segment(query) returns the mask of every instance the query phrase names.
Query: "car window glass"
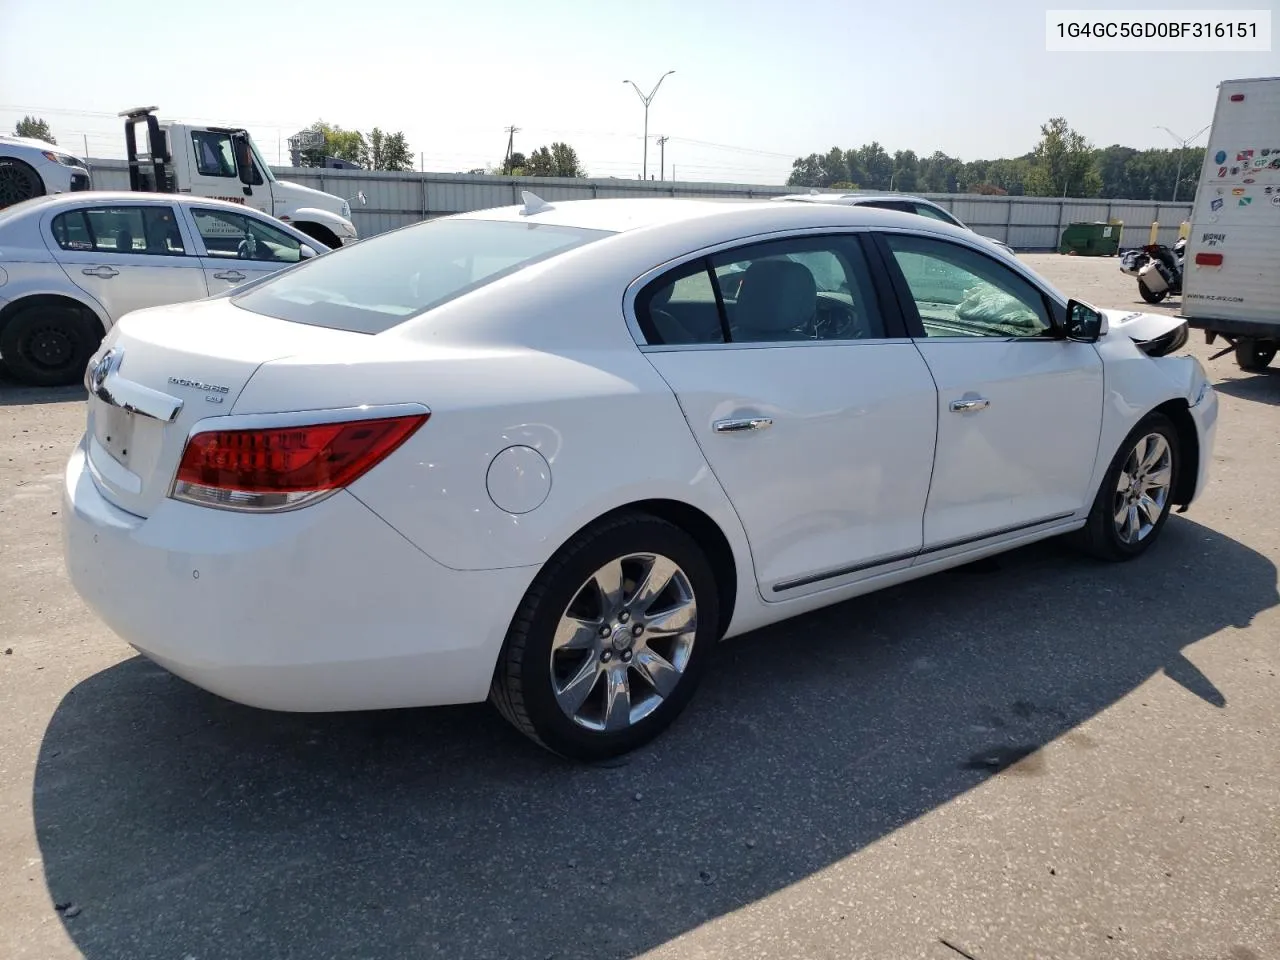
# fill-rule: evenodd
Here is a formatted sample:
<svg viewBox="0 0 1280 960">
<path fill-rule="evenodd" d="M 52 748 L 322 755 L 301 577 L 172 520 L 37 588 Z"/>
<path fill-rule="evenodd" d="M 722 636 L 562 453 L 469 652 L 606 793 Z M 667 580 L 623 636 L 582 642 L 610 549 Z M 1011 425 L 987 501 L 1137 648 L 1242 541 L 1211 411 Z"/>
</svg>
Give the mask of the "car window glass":
<svg viewBox="0 0 1280 960">
<path fill-rule="evenodd" d="M 884 338 L 885 327 L 864 257 L 855 238 L 847 236 L 797 238 L 767 242 L 718 254 L 710 259 L 721 295 L 731 342 L 771 342 Z"/>
<path fill-rule="evenodd" d="M 917 215 L 928 217 L 954 226 L 960 224 L 956 220 L 940 209 L 927 204 L 917 203 L 911 205 Z"/>
<path fill-rule="evenodd" d="M 885 239 L 915 301 L 926 335 L 930 337 L 1022 337 L 1043 335 L 1052 328 L 1042 295 L 1031 283 L 992 259 L 958 244 L 905 234 L 887 234 Z"/>
<path fill-rule="evenodd" d="M 233 212 L 193 207 L 192 213 L 209 257 L 285 263 L 297 263 L 301 258 L 301 243 L 286 233 L 256 218 Z"/>
<path fill-rule="evenodd" d="M 232 299 L 242 309 L 299 323 L 377 335 L 435 307 L 543 261 L 610 235 L 611 232 L 553 224 L 442 218 L 374 236 L 342 251 L 340 256 L 322 256 L 285 271 Z"/>
<path fill-rule="evenodd" d="M 711 277 L 707 270 L 706 261 L 700 259 L 667 274 L 642 290 L 636 300 L 636 316 L 648 343 L 669 345 L 724 342 L 723 327 Z"/>
<path fill-rule="evenodd" d="M 65 250 L 90 250 L 101 253 L 128 253 L 166 256 L 183 255 L 184 249 L 173 208 L 168 206 L 107 206 L 70 211 L 54 218 L 51 225 L 55 240 Z"/>
<path fill-rule="evenodd" d="M 228 178 L 237 176 L 232 137 L 228 134 L 209 131 L 192 131 L 191 134 L 197 169 L 201 175 Z"/>
</svg>

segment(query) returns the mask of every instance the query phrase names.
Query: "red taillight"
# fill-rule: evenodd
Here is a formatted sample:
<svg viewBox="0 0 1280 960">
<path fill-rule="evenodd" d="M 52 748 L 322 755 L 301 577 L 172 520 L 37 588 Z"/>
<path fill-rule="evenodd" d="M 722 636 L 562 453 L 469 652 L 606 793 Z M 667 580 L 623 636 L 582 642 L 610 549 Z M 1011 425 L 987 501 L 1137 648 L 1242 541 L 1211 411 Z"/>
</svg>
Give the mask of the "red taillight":
<svg viewBox="0 0 1280 960">
<path fill-rule="evenodd" d="M 384 418 L 240 430 L 212 430 L 196 434 L 188 440 L 177 473 L 172 494 L 177 498 L 198 503 L 244 509 L 276 509 L 295 506 L 352 483 L 395 450 L 429 419 L 429 413 Z"/>
<path fill-rule="evenodd" d="M 1223 255 L 1219 253 L 1200 252 L 1196 254 L 1195 261 L 1196 265 L 1215 266 L 1220 266 L 1223 262 Z"/>
<path fill-rule="evenodd" d="M 1229 98 L 1231 102 L 1242 102 L 1246 97 L 1242 94 L 1238 93 L 1236 94 L 1232 94 Z"/>
</svg>

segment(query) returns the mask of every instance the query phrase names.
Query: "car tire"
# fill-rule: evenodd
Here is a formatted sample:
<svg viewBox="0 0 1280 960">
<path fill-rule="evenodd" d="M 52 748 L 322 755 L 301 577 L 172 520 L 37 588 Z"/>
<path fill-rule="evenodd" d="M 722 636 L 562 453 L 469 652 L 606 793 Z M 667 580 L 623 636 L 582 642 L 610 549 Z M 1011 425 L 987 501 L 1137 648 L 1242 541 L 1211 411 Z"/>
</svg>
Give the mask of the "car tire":
<svg viewBox="0 0 1280 960">
<path fill-rule="evenodd" d="M 1150 304 L 1158 304 L 1166 298 L 1168 291 L 1163 291 L 1157 292 L 1150 289 L 1143 280 L 1139 279 L 1138 284 L 1140 294 L 1143 300 Z"/>
<path fill-rule="evenodd" d="M 1234 348 L 1236 362 L 1241 369 L 1248 371 L 1261 371 L 1266 369 L 1274 359 L 1277 348 L 1277 341 L 1266 339 L 1243 338 L 1237 341 Z"/>
<path fill-rule="evenodd" d="M 36 197 L 43 196 L 46 191 L 42 180 L 35 170 L 23 161 L 8 157 L 0 159 L 0 209 Z"/>
<path fill-rule="evenodd" d="M 0 330 L 0 353 L 10 374 L 18 381 L 32 386 L 57 386 L 79 383 L 83 377 L 87 363 L 100 341 L 94 335 L 93 327 L 80 311 L 71 306 L 39 305 L 19 311 Z"/>
<path fill-rule="evenodd" d="M 1115 562 L 1131 560 L 1147 551 L 1158 538 L 1171 511 L 1173 491 L 1177 489 L 1182 464 L 1179 437 L 1174 425 L 1165 414 L 1154 412 L 1145 416 L 1127 436 L 1114 456 L 1094 499 L 1086 525 L 1075 535 L 1077 545 L 1088 554 L 1099 559 Z M 1144 492 L 1148 501 L 1158 507 L 1158 513 L 1152 521 L 1149 507 L 1140 502 Z M 1153 480 L 1163 484 L 1161 496 L 1150 496 L 1155 490 Z"/>
<path fill-rule="evenodd" d="M 720 634 L 717 581 L 705 553 L 687 532 L 651 515 L 629 512 L 612 516 L 581 531 L 544 566 L 526 593 L 509 627 L 493 678 L 490 699 L 505 718 L 540 746 L 569 759 L 592 762 L 626 753 L 654 739 L 680 714 L 693 694 Z M 640 590 L 649 578 L 658 586 L 669 576 L 665 587 L 656 593 Z M 599 584 L 620 583 L 611 603 Z"/>
</svg>

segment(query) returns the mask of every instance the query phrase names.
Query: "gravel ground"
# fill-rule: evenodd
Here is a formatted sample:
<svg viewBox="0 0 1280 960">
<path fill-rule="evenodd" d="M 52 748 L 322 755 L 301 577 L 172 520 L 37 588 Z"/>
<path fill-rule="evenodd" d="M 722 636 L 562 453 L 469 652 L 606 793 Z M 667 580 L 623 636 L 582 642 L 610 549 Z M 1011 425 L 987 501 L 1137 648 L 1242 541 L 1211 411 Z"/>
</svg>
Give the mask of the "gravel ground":
<svg viewBox="0 0 1280 960">
<path fill-rule="evenodd" d="M 1169 522 L 1162 544 L 1139 562 L 1115 567 L 1086 562 L 1052 542 L 835 607 L 727 643 L 694 705 L 661 742 L 609 768 L 566 765 L 528 745 L 485 706 L 325 717 L 276 715 L 237 706 L 201 692 L 135 656 L 78 601 L 63 574 L 58 527 L 60 469 L 83 424 L 83 392 L 0 387 L 0 951 L 7 958 L 472 958 L 746 957 L 1151 958 L 1254 960 L 1280 956 L 1280 618 L 1276 611 L 1280 515 L 1267 498 L 1280 488 L 1280 373 L 1243 375 L 1229 357 L 1208 363 L 1223 402 L 1212 481 L 1204 500 Z M 1134 281 L 1119 274 L 1116 260 L 1027 256 L 1063 289 L 1104 306 L 1139 307 Z"/>
</svg>

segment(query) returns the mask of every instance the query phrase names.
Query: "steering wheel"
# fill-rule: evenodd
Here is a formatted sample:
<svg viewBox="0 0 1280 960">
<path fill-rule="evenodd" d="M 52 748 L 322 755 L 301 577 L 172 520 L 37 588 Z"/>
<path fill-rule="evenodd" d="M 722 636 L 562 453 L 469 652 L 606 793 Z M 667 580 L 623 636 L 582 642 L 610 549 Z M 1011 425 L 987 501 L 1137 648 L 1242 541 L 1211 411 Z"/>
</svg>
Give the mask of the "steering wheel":
<svg viewBox="0 0 1280 960">
<path fill-rule="evenodd" d="M 819 295 L 813 325 L 816 339 L 833 340 L 859 339 L 861 335 L 861 318 L 856 308 L 842 300 L 832 297 L 824 297 Z"/>
</svg>

